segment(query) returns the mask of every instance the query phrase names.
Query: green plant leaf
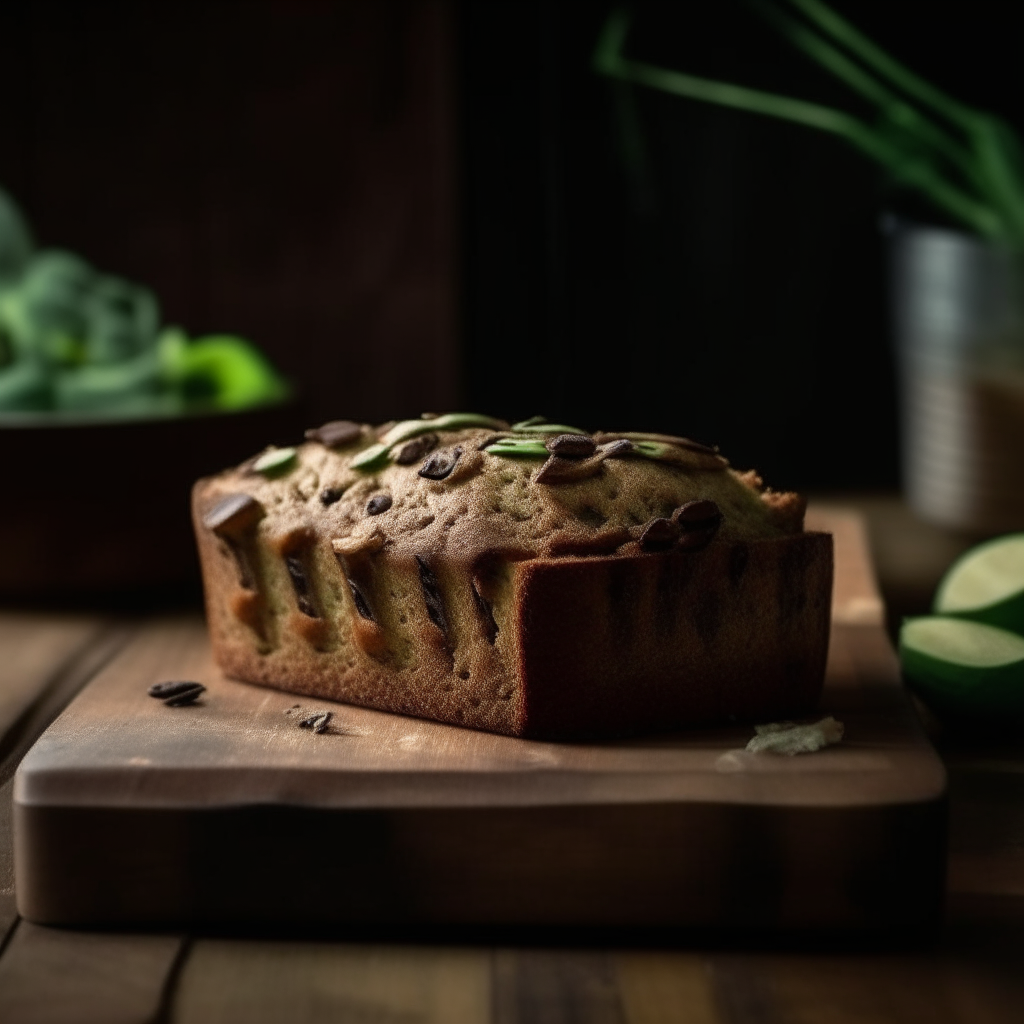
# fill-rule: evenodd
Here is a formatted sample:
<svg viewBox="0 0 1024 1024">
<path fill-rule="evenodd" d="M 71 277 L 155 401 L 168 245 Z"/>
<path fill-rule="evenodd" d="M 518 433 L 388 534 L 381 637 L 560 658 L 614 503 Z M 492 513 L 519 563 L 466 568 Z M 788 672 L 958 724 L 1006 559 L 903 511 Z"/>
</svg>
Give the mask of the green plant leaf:
<svg viewBox="0 0 1024 1024">
<path fill-rule="evenodd" d="M 894 179 L 923 193 L 937 208 L 984 237 L 1024 247 L 1024 178 L 1013 133 L 997 119 L 960 104 L 903 67 L 818 0 L 788 0 L 815 26 L 857 57 L 860 65 L 821 36 L 783 12 L 767 0 L 754 0 L 757 8 L 799 49 L 878 108 L 879 122 L 874 127 L 845 112 L 806 101 L 684 74 L 622 56 L 630 22 L 625 10 L 612 11 L 601 32 L 591 61 L 595 71 L 618 81 L 634 83 L 683 97 L 783 119 L 837 135 L 887 169 Z M 957 138 L 898 94 L 892 87 L 934 109 L 944 120 L 966 132 L 966 141 Z M 862 65 L 889 81 L 889 86 L 868 72 Z"/>
</svg>

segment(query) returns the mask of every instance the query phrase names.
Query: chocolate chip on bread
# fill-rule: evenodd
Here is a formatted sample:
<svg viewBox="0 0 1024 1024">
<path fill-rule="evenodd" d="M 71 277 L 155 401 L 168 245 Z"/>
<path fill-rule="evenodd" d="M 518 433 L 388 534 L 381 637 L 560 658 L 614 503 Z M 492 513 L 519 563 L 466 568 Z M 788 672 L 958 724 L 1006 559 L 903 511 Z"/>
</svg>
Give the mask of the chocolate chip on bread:
<svg viewBox="0 0 1024 1024">
<path fill-rule="evenodd" d="M 765 491 L 755 473 L 736 473 L 716 451 L 677 436 L 623 432 L 590 432 L 534 419 L 513 425 L 476 414 L 448 414 L 376 427 L 337 421 L 307 432 L 307 442 L 296 448 L 272 448 L 232 471 L 196 483 L 193 504 L 214 654 L 229 676 L 285 690 L 519 736 L 565 738 L 663 731 L 697 723 L 793 715 L 812 710 L 820 690 L 827 649 L 832 569 L 831 537 L 802 532 L 804 503 L 798 495 Z"/>
</svg>

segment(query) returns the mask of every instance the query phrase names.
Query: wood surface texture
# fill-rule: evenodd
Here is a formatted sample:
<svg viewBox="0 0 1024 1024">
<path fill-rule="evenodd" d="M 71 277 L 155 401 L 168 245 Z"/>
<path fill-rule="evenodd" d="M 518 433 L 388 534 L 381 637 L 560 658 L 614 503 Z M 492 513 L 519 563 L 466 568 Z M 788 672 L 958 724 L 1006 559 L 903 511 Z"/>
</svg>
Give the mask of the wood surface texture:
<svg viewBox="0 0 1024 1024">
<path fill-rule="evenodd" d="M 97 619 L 86 617 L 60 616 L 13 612 L 0 617 L 0 691 L 0 757 L 6 756 L 21 724 L 45 692 L 55 684 L 61 672 L 103 629 Z"/>
<path fill-rule="evenodd" d="M 474 1024 L 488 1019 L 491 997 L 491 956 L 488 950 L 373 946 L 294 942 L 263 942 L 256 946 L 248 942 L 217 940 L 197 940 L 182 970 L 171 1018 L 174 1022 L 236 1022 L 240 1024 L 268 1024 L 295 1019 L 305 1021 L 420 1021 L 441 1024 Z"/>
<path fill-rule="evenodd" d="M 46 1024 L 68 1020 L 92 1024 L 135 1024 L 153 1019 L 161 1005 L 163 987 L 179 954 L 182 940 L 173 936 L 149 935 L 100 935 L 56 931 L 20 921 L 0 961 L 0 1020 Z"/>
<path fill-rule="evenodd" d="M 165 620 L 143 628 L 42 736 L 20 767 L 14 788 L 18 904 L 24 916 L 43 924 L 166 926 L 283 922 L 323 924 L 350 922 L 841 928 L 922 926 L 937 916 L 941 886 L 945 771 L 915 721 L 880 625 L 881 611 L 858 521 L 847 514 L 818 512 L 818 522 L 833 529 L 843 578 L 821 710 L 845 722 L 845 741 L 807 758 L 746 753 L 750 724 L 598 744 L 563 744 L 528 741 L 280 693 L 229 680 L 213 666 L 204 627 L 195 619 Z M 172 709 L 146 695 L 152 682 L 196 678 L 209 687 L 199 704 Z M 299 729 L 301 718 L 325 710 L 334 714 L 329 733 Z M 314 901 L 296 899 L 286 879 L 299 872 L 320 897 Z M 336 883 L 340 874 L 360 881 L 355 895 Z"/>
<path fill-rule="evenodd" d="M 838 626 L 833 634 L 822 713 L 842 715 L 848 741 L 811 758 L 752 755 L 742 749 L 753 734 L 749 724 L 597 744 L 565 744 L 529 741 L 275 691 L 228 679 L 213 665 L 202 621 L 190 617 L 159 622 L 144 628 L 47 731 L 21 765 L 16 784 L 19 804 L 91 807 L 210 808 L 279 802 L 328 808 L 393 807 L 474 807 L 630 803 L 679 800 L 785 806 L 860 806 L 934 799 L 944 790 L 944 771 L 914 723 L 898 681 L 896 661 L 878 627 Z M 197 679 L 209 688 L 196 705 L 172 709 L 146 695 L 150 684 L 169 679 Z M 302 717 L 331 711 L 330 731 L 319 735 L 298 727 Z"/>
<path fill-rule="evenodd" d="M 951 779 L 950 886 L 946 924 L 929 942 L 907 949 L 872 941 L 832 948 L 815 939 L 781 946 L 773 937 L 736 947 L 720 936 L 712 944 L 698 935 L 669 936 L 652 948 L 649 937 L 582 932 L 552 948 L 553 934 L 540 929 L 500 948 L 486 942 L 456 948 L 449 945 L 197 938 L 187 944 L 173 937 L 69 931 L 20 923 L 0 953 L 0 1018 L 5 1024 L 116 1021 L 214 1024 L 240 1021 L 343 1022 L 477 1021 L 483 1024 L 576 1024 L 607 1021 L 645 1024 L 1017 1024 L 1024 1004 L 1024 977 L 1019 968 L 1024 949 L 1024 799 L 1024 752 L 1008 748 L 957 749 L 946 755 Z M 16 629 L 4 635 L 3 661 L 9 661 L 44 633 Z M 0 875 L 11 854 L 7 787 L 0 791 Z M 880 643 L 857 649 L 858 658 L 891 660 L 891 653 Z M 54 676 L 44 670 L 39 677 L 44 690 Z M 4 626 L 20 616 L 0 611 Z M 8 757 L 0 769 L 14 770 Z"/>
<path fill-rule="evenodd" d="M 833 624 L 870 626 L 884 624 L 884 607 L 877 580 L 862 516 L 847 508 L 822 503 L 809 506 L 805 521 L 805 530 L 833 533 L 835 566 L 833 587 L 832 618 Z"/>
<path fill-rule="evenodd" d="M 107 623 L 98 616 L 15 612 L 0 612 L 0 837 L 4 837 L 0 844 L 0 948 L 17 917 L 14 890 L 13 848 L 11 844 L 13 775 L 17 765 L 33 741 L 92 675 L 122 646 L 132 631 L 127 625 Z"/>
</svg>

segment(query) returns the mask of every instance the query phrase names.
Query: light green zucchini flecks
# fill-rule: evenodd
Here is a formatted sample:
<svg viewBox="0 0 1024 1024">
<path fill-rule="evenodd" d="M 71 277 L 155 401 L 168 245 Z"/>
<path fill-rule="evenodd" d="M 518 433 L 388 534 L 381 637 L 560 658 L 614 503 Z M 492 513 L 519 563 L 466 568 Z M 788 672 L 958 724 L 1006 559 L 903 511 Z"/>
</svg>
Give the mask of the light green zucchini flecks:
<svg viewBox="0 0 1024 1024">
<path fill-rule="evenodd" d="M 488 427 L 495 430 L 505 429 L 505 423 L 488 416 L 472 413 L 450 413 L 431 419 L 419 419 L 399 422 L 386 433 L 380 441 L 388 448 L 394 445 L 429 432 L 462 429 L 472 427 Z"/>
<path fill-rule="evenodd" d="M 282 473 L 294 467 L 297 454 L 296 449 L 292 447 L 272 448 L 260 456 L 252 465 L 252 470 L 270 476 Z"/>
<path fill-rule="evenodd" d="M 380 468 L 388 462 L 390 446 L 383 443 L 378 443 L 370 446 L 361 452 L 353 459 L 351 464 L 352 468 L 368 471 Z"/>
<path fill-rule="evenodd" d="M 381 469 L 390 462 L 390 452 L 393 447 L 417 436 L 438 431 L 455 430 L 473 427 L 488 427 L 495 430 L 505 430 L 505 422 L 484 415 L 472 413 L 451 413 L 433 418 L 402 421 L 396 424 L 384 435 L 379 443 L 370 446 L 354 458 L 351 464 L 352 468 L 367 471 Z"/>
<path fill-rule="evenodd" d="M 518 457 L 534 457 L 547 458 L 550 454 L 542 442 L 537 440 L 512 438 L 504 438 L 485 448 L 486 453 L 496 455 Z"/>
<path fill-rule="evenodd" d="M 535 422 L 536 418 L 512 425 L 511 430 L 516 433 L 543 434 L 575 434 L 589 436 L 590 432 L 579 428 L 562 424 L 553 424 L 542 422 Z"/>
<path fill-rule="evenodd" d="M 662 459 L 670 452 L 670 446 L 664 443 L 656 442 L 633 441 L 633 452 L 651 459 Z"/>
</svg>

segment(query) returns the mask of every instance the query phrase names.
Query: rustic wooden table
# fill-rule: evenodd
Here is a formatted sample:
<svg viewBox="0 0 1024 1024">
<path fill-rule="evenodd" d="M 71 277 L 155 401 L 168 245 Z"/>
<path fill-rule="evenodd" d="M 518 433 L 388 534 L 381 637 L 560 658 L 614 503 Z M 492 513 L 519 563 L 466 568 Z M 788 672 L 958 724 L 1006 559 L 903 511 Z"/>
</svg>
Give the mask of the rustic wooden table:
<svg viewBox="0 0 1024 1024">
<path fill-rule="evenodd" d="M 18 919 L 14 901 L 10 818 L 12 773 L 34 739 L 80 688 L 151 622 L 84 614 L 67 615 L 0 611 L 0 1022 L 23 1022 L 345 1022 L 602 1022 L 714 1024 L 816 1024 L 1015 1022 L 1024 1017 L 1024 980 L 1019 969 L 1024 936 L 1024 749 L 965 749 L 939 745 L 950 773 L 951 826 L 946 924 L 930 941 L 908 948 L 771 941 L 745 945 L 691 936 L 655 947 L 644 936 L 524 935 L 461 940 L 459 945 L 334 938 L 310 939 L 95 933 L 44 928 Z M 906 518 L 895 502 L 867 508 L 870 526 Z"/>
</svg>

